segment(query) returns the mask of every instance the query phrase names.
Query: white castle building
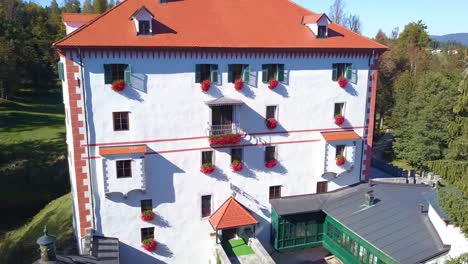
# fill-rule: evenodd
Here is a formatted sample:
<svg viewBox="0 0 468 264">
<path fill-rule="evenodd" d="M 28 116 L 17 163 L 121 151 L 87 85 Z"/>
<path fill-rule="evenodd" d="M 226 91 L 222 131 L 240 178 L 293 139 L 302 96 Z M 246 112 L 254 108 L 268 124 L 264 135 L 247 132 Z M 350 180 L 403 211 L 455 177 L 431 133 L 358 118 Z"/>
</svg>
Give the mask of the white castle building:
<svg viewBox="0 0 468 264">
<path fill-rule="evenodd" d="M 255 236 L 266 249 L 274 248 L 270 242 L 273 236 L 271 198 L 329 192 L 367 180 L 369 175 L 374 119 L 378 57 L 387 47 L 350 31 L 331 21 L 326 15 L 313 13 L 287 0 L 165 0 L 126 0 L 99 16 L 63 14 L 68 35 L 53 45 L 60 55 L 59 72 L 63 88 L 73 200 L 75 233 L 82 251 L 89 249 L 88 235 L 119 238 L 121 263 L 206 263 L 213 258 L 213 249 L 219 243 L 235 236 Z M 148 244 L 146 249 L 141 246 L 144 239 Z M 149 242 L 155 240 L 156 248 Z"/>
</svg>

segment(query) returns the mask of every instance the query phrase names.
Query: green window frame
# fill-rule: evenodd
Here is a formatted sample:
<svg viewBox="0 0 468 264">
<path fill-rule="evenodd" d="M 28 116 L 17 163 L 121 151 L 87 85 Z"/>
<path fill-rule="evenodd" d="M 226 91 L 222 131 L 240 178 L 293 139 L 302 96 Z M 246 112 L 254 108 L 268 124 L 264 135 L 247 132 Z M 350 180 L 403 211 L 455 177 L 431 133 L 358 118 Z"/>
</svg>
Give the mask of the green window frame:
<svg viewBox="0 0 468 264">
<path fill-rule="evenodd" d="M 111 84 L 116 81 L 123 80 L 124 80 L 127 85 L 131 83 L 131 79 L 132 69 L 130 64 L 104 64 L 104 78 L 105 84 Z"/>
<path fill-rule="evenodd" d="M 332 64 L 332 80 L 337 82 L 340 77 L 344 77 L 349 80 L 351 80 L 353 71 L 352 64 L 350 63 L 336 63 Z"/>
<path fill-rule="evenodd" d="M 228 81 L 229 83 L 233 83 L 238 79 L 240 79 L 248 83 L 250 78 L 250 66 L 247 64 L 229 64 L 228 67 Z"/>
<path fill-rule="evenodd" d="M 262 67 L 262 81 L 263 83 L 267 83 L 271 81 L 272 80 L 277 80 L 280 82 L 284 82 L 285 78 L 285 64 L 263 64 Z"/>
<path fill-rule="evenodd" d="M 195 69 L 195 81 L 196 83 L 200 83 L 206 80 L 208 80 L 212 83 L 217 83 L 219 78 L 218 77 L 218 65 L 216 64 L 196 64 Z"/>
</svg>

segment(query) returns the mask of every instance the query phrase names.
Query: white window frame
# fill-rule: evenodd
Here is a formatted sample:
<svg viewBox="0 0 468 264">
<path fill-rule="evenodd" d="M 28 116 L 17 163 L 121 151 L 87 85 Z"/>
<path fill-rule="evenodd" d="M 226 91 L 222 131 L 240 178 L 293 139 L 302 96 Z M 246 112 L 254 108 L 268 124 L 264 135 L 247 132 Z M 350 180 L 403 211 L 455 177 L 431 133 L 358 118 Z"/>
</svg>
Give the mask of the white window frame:
<svg viewBox="0 0 468 264">
<path fill-rule="evenodd" d="M 269 104 L 265 105 L 265 119 L 266 117 L 266 113 L 267 107 L 272 106 L 276 107 L 275 112 L 275 121 L 276 119 L 279 123 L 279 105 L 277 104 Z"/>
<path fill-rule="evenodd" d="M 215 212 L 214 207 L 214 194 L 212 193 L 203 193 L 199 195 L 199 202 L 198 204 L 199 216 L 201 220 L 205 220 L 210 218 L 213 214 Z M 202 197 L 205 196 L 211 196 L 211 211 L 209 216 L 203 217 L 202 208 Z"/>
<path fill-rule="evenodd" d="M 340 101 L 338 102 L 334 102 L 333 107 L 333 119 L 335 116 L 335 105 L 338 104 L 343 104 L 342 110 L 341 113 L 343 116 L 347 116 L 345 115 L 346 111 L 346 102 L 344 101 Z"/>
</svg>

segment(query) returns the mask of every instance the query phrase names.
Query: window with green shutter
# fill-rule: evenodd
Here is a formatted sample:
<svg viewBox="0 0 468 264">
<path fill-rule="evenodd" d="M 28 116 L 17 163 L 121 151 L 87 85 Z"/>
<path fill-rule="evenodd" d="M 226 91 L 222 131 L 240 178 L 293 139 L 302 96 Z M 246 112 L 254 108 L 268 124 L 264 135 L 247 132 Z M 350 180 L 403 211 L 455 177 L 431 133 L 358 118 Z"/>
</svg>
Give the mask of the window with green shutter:
<svg viewBox="0 0 468 264">
<path fill-rule="evenodd" d="M 104 64 L 104 74 L 105 84 L 111 84 L 116 81 L 123 80 L 130 85 L 131 81 L 130 77 L 131 75 L 131 66 L 127 64 Z"/>
<path fill-rule="evenodd" d="M 195 75 L 195 79 L 196 83 L 200 83 L 206 80 L 209 80 L 214 83 L 214 82 L 218 82 L 218 65 L 216 64 L 196 64 Z"/>
<path fill-rule="evenodd" d="M 284 82 L 285 78 L 285 65 L 283 64 L 263 64 L 262 67 L 262 82 L 267 83 L 273 80 L 277 80 L 281 82 Z"/>
<path fill-rule="evenodd" d="M 231 83 L 235 83 L 236 80 L 240 79 L 244 81 L 244 82 L 248 82 L 249 80 L 250 72 L 250 68 L 248 64 L 247 65 L 243 64 L 229 64 L 228 67 L 228 82 Z"/>
<path fill-rule="evenodd" d="M 57 65 L 57 70 L 59 78 L 61 81 L 65 81 L 64 74 L 64 69 L 63 64 L 62 62 L 58 62 Z"/>
<path fill-rule="evenodd" d="M 334 63 L 336 64 L 332 64 L 332 80 L 334 81 L 338 81 L 339 78 L 344 77 L 348 79 L 348 80 L 352 78 L 352 64 L 348 63 Z"/>
</svg>

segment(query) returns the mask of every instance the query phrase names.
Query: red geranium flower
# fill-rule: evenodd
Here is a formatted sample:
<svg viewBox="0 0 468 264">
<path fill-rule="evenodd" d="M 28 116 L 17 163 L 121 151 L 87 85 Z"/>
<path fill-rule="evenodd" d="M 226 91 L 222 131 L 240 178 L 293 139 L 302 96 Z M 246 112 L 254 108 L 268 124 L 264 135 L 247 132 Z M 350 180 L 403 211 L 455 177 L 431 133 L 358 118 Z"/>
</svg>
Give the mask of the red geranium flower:
<svg viewBox="0 0 468 264">
<path fill-rule="evenodd" d="M 276 119 L 274 118 L 269 118 L 265 121 L 267 121 L 266 124 L 267 128 L 271 129 L 275 129 L 277 127 L 277 123 L 278 123 Z"/>
<path fill-rule="evenodd" d="M 147 221 L 151 221 L 153 220 L 155 215 L 153 211 L 151 210 L 145 210 L 147 211 L 143 211 L 141 215 L 141 219 L 144 221 L 149 222 Z"/>
<path fill-rule="evenodd" d="M 205 80 L 201 82 L 201 88 L 203 92 L 205 92 L 209 90 L 211 85 L 211 84 L 210 80 Z"/>
<path fill-rule="evenodd" d="M 274 89 L 278 86 L 279 82 L 278 80 L 270 80 L 269 83 L 268 88 L 273 89 Z"/>
<path fill-rule="evenodd" d="M 336 158 L 336 164 L 337 166 L 341 166 L 345 164 L 346 160 L 344 156 L 342 155 L 338 155 Z"/>
<path fill-rule="evenodd" d="M 243 164 L 242 162 L 238 160 L 234 160 L 231 164 L 231 167 L 234 172 L 237 172 L 242 170 L 243 168 Z"/>
<path fill-rule="evenodd" d="M 215 135 L 209 136 L 209 139 L 210 145 L 235 145 L 240 143 L 241 139 L 241 135 L 239 134 L 227 134 L 223 135 Z"/>
<path fill-rule="evenodd" d="M 235 89 L 238 91 L 242 89 L 244 85 L 244 84 L 243 80 L 239 79 L 236 79 L 234 85 Z"/>
<path fill-rule="evenodd" d="M 202 164 L 200 171 L 203 173 L 208 175 L 209 174 L 213 173 L 213 172 L 215 169 L 215 165 L 214 165 L 211 163 L 206 163 Z"/>
<path fill-rule="evenodd" d="M 345 119 L 343 115 L 341 114 L 339 114 L 335 116 L 335 124 L 337 125 L 341 125 L 343 124 Z"/>
<path fill-rule="evenodd" d="M 270 169 L 275 167 L 277 165 L 277 161 L 274 159 L 267 161 L 265 165 L 266 167 Z"/>
<path fill-rule="evenodd" d="M 115 91 L 119 92 L 124 90 L 125 86 L 126 85 L 124 80 L 117 80 L 112 83 L 112 89 Z"/>
<path fill-rule="evenodd" d="M 338 83 L 341 88 L 345 88 L 347 85 L 348 84 L 348 80 L 344 77 L 343 76 L 338 79 Z"/>
<path fill-rule="evenodd" d="M 142 247 L 146 250 L 151 252 L 155 250 L 157 246 L 157 242 L 153 239 L 147 239 L 142 241 Z"/>
</svg>

